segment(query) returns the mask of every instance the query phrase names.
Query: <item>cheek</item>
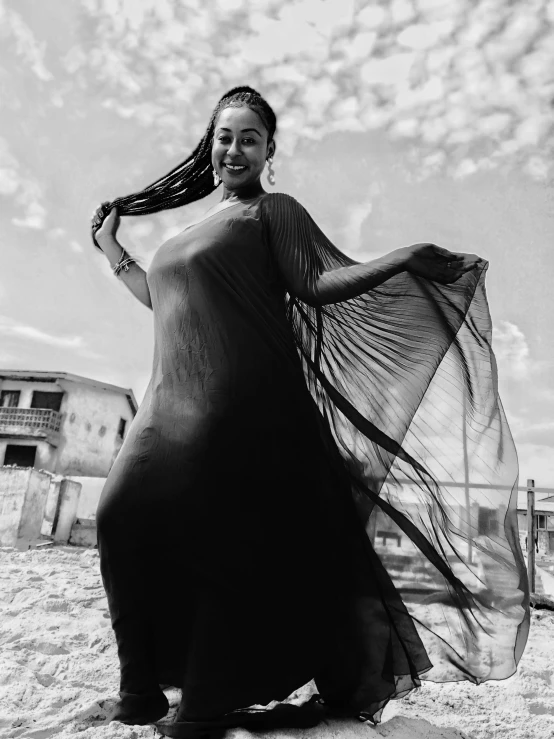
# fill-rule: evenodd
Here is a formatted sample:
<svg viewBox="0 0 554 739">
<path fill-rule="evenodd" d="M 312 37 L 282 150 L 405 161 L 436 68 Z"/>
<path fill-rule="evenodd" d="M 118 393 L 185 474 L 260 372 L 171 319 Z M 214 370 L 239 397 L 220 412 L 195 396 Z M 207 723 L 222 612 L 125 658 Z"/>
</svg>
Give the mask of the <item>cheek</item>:
<svg viewBox="0 0 554 739">
<path fill-rule="evenodd" d="M 212 159 L 216 159 L 221 157 L 225 152 L 225 147 L 219 142 L 215 142 L 212 146 L 212 151 L 211 153 Z"/>
<path fill-rule="evenodd" d="M 252 159 L 256 162 L 256 164 L 259 168 L 263 168 L 263 167 L 265 163 L 265 158 L 264 151 L 259 150 L 253 155 Z"/>
</svg>

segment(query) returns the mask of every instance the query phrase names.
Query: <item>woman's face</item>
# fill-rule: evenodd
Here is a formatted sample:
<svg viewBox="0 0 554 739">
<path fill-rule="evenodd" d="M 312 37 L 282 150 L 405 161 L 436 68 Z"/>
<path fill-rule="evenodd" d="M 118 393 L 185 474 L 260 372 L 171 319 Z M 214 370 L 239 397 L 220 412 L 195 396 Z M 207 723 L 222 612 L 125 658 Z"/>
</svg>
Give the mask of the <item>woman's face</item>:
<svg viewBox="0 0 554 739">
<path fill-rule="evenodd" d="M 218 174 L 226 187 L 232 190 L 253 184 L 260 179 L 268 156 L 272 156 L 274 151 L 274 142 L 268 143 L 268 132 L 257 113 L 245 106 L 237 108 L 229 107 L 223 109 L 215 123 L 214 139 L 212 149 L 212 162 L 214 169 Z"/>
</svg>

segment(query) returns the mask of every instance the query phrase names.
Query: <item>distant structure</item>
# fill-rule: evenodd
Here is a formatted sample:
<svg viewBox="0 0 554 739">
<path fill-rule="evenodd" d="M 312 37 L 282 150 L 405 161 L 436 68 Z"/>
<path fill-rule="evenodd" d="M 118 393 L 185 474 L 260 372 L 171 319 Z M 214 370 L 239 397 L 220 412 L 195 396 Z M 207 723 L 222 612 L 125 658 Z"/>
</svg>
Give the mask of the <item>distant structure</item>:
<svg viewBox="0 0 554 739">
<path fill-rule="evenodd" d="M 64 372 L 53 372 L 18 370 L 0 370 L 0 465 L 16 465 L 20 467 L 34 467 L 62 476 L 106 477 L 120 448 L 130 423 L 136 414 L 138 406 L 132 390 Z"/>
<path fill-rule="evenodd" d="M 543 555 L 550 555 L 554 554 L 554 495 L 552 495 L 552 490 L 538 488 L 536 493 L 535 506 L 535 524 L 536 538 L 535 545 L 537 553 Z M 520 493 L 518 500 L 518 520 L 520 539 L 523 551 L 526 551 L 527 545 L 527 506 L 526 491 Z"/>
</svg>

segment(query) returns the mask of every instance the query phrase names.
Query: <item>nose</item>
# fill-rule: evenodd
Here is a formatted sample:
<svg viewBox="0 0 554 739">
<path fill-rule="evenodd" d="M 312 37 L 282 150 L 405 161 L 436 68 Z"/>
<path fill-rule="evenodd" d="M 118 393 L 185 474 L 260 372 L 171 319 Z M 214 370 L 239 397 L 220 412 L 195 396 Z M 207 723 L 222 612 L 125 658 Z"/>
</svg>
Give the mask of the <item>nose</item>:
<svg viewBox="0 0 554 739">
<path fill-rule="evenodd" d="M 234 139 L 231 144 L 228 150 L 228 155 L 233 156 L 235 156 L 240 155 L 241 151 L 240 146 L 240 142 L 238 139 Z"/>
</svg>

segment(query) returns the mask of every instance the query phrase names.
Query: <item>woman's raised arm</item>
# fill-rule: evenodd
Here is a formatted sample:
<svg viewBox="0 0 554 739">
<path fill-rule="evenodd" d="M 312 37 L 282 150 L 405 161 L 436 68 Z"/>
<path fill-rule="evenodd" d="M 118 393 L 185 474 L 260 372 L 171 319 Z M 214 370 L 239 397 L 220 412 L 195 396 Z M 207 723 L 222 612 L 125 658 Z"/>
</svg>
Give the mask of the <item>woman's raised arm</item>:
<svg viewBox="0 0 554 739">
<path fill-rule="evenodd" d="M 423 243 L 397 249 L 382 257 L 363 263 L 356 263 L 338 250 L 329 240 L 301 205 L 292 197 L 282 194 L 274 194 L 268 203 L 269 237 L 270 246 L 287 291 L 307 304 L 315 306 L 341 302 L 359 296 L 404 271 L 443 284 L 453 283 L 465 273 L 483 264 L 482 260 L 475 255 L 455 254 L 432 244 Z M 337 268 L 337 262 L 345 265 Z"/>
<path fill-rule="evenodd" d="M 112 208 L 102 222 L 103 214 L 101 205 L 92 217 L 102 224 L 94 233 L 95 240 L 108 259 L 112 268 L 118 263 L 125 250 L 117 240 L 116 233 L 121 221 L 116 208 Z M 135 297 L 148 308 L 152 309 L 152 303 L 145 272 L 136 262 L 131 262 L 126 270 L 121 270 L 118 276 Z"/>
</svg>

